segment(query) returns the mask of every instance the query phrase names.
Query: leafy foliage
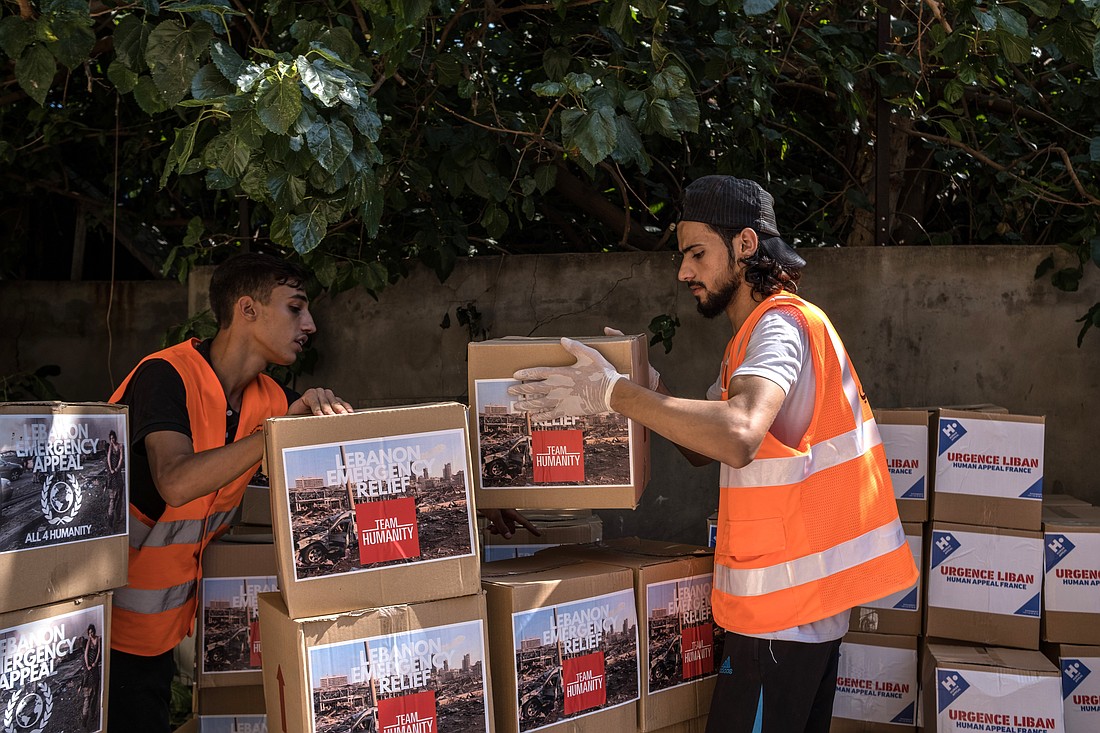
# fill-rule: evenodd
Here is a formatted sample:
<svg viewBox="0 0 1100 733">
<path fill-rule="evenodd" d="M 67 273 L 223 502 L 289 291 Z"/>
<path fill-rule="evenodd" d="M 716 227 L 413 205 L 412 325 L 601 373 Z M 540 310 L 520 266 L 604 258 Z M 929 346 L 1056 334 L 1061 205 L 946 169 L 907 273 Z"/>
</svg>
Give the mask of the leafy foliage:
<svg viewBox="0 0 1100 733">
<path fill-rule="evenodd" d="M 927 0 L 896 3 L 879 43 L 877 6 L 867 2 L 794 3 L 787 0 L 503 0 L 325 0 L 321 2 L 194 0 L 87 3 L 76 0 L 11 1 L 0 7 L 0 51 L 8 77 L 0 95 L 0 162 L 5 167 L 0 277 L 29 276 L 67 261 L 76 207 L 89 216 L 88 250 L 102 253 L 117 239 L 148 271 L 183 276 L 189 267 L 246 247 L 297 253 L 329 291 L 361 286 L 374 294 L 405 274 L 409 260 L 422 260 L 445 278 L 459 257 L 484 254 L 672 248 L 669 226 L 683 182 L 716 171 L 756 178 L 773 190 L 785 236 L 802 247 L 875 244 L 875 155 L 889 157 L 890 244 L 1059 244 L 1076 255 L 1080 266 L 1046 273 L 1056 286 L 1072 290 L 1100 259 L 1100 40 L 1100 1 L 1008 0 L 993 2 Z M 890 140 L 875 138 L 882 115 L 888 116 Z"/>
</svg>

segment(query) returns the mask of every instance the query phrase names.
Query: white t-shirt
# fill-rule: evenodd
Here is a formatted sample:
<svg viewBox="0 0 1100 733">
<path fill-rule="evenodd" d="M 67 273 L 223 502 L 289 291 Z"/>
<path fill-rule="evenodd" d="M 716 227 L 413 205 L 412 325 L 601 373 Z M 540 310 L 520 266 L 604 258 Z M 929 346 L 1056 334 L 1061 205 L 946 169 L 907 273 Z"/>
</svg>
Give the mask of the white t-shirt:
<svg viewBox="0 0 1100 733">
<path fill-rule="evenodd" d="M 815 376 L 807 334 L 802 327 L 794 309 L 779 307 L 770 310 L 762 316 L 749 338 L 744 361 L 736 370 L 732 376 L 756 376 L 768 379 L 782 388 L 786 397 L 770 429 L 771 433 L 784 444 L 794 447 L 798 445 L 812 420 L 816 395 Z M 760 638 L 817 643 L 832 641 L 842 638 L 849 629 L 850 609 L 836 615 L 808 624 L 770 633 L 748 635 Z M 722 386 L 720 380 L 706 393 L 709 399 L 720 399 Z"/>
</svg>

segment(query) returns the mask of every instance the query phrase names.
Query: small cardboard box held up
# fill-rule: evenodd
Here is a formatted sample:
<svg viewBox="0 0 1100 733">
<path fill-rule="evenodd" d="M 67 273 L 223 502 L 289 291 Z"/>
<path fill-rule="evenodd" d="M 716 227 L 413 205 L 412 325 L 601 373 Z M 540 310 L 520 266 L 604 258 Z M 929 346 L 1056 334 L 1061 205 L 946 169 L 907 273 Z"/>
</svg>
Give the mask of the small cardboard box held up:
<svg viewBox="0 0 1100 733">
<path fill-rule="evenodd" d="M 725 631 L 714 622 L 711 609 L 711 593 L 713 578 L 713 552 L 701 546 L 670 543 L 629 537 L 617 539 L 598 545 L 562 546 L 540 553 L 547 557 L 567 557 L 587 562 L 598 562 L 629 569 L 633 573 L 640 625 L 642 693 L 639 700 L 638 731 L 652 732 L 708 714 Z"/>
<path fill-rule="evenodd" d="M 1044 508 L 1044 549 L 1045 559 L 1041 635 L 1044 641 L 1075 644 L 1100 645 L 1100 510 L 1087 505 L 1067 506 Z"/>
<path fill-rule="evenodd" d="M 296 618 L 472 594 L 479 590 L 474 511 L 471 499 L 469 445 L 466 407 L 457 403 L 438 403 L 398 408 L 366 410 L 344 415 L 269 419 L 266 424 L 267 470 L 272 489 L 273 529 L 277 553 L 279 585 L 291 616 Z"/>
<path fill-rule="evenodd" d="M 845 636 L 841 646 L 831 733 L 901 733 L 915 730 L 918 692 L 918 656 L 917 637 L 851 632 Z"/>
<path fill-rule="evenodd" d="M 265 643 L 264 682 L 268 720 L 286 722 L 286 729 L 303 733 L 321 733 L 325 731 L 419 731 L 435 733 L 492 733 L 493 706 L 488 665 L 484 597 L 480 593 L 451 599 L 364 610 L 333 616 L 292 620 L 279 594 L 260 595 L 260 613 Z"/>
<path fill-rule="evenodd" d="M 271 542 L 255 543 L 235 540 L 248 538 L 229 534 L 226 539 L 211 543 L 202 555 L 203 576 L 200 583 L 197 629 L 196 663 L 198 672 L 197 685 L 202 687 L 262 685 L 262 650 L 258 616 L 258 594 L 278 591 L 275 548 Z"/>
<path fill-rule="evenodd" d="M 927 643 L 922 658 L 923 730 L 927 733 L 950 733 L 979 730 L 1001 731 L 1005 733 L 1065 733 L 1058 669 L 1038 651 L 984 647 L 967 647 L 936 643 Z"/>
<path fill-rule="evenodd" d="M 1063 708 L 1066 733 L 1094 733 L 1100 730 L 1100 647 L 1059 644 L 1050 649 L 1050 655 L 1061 671 Z"/>
<path fill-rule="evenodd" d="M 1029 530 L 1040 530 L 1043 487 L 1045 418 L 1039 417 L 941 409 L 935 417 L 936 433 L 934 437 L 936 456 L 931 518 L 936 521 Z"/>
<path fill-rule="evenodd" d="M 930 484 L 929 469 L 931 458 L 929 441 L 931 412 L 926 410 L 886 410 L 874 409 L 874 415 L 881 437 L 900 517 L 903 522 L 924 522 L 929 518 L 928 501 Z"/>
<path fill-rule="evenodd" d="M 1028 649 L 1038 649 L 1043 557 L 1042 534 L 1034 532 L 935 522 L 931 524 L 927 581 L 927 608 L 925 618 L 925 636 L 938 638 Z"/>
<path fill-rule="evenodd" d="M 508 338 L 469 343 L 469 396 L 474 418 L 474 443 L 478 464 L 474 482 L 479 508 L 559 509 L 576 508 L 635 508 L 649 479 L 649 433 L 645 428 L 614 412 L 584 417 L 566 417 L 543 423 L 532 423 L 528 413 L 516 410 L 506 388 L 517 383 L 512 376 L 517 369 L 540 366 L 568 366 L 576 361 L 555 338 Z M 639 336 L 579 338 L 581 342 L 596 349 L 621 372 L 636 380 L 649 378 L 645 337 Z"/>
<path fill-rule="evenodd" d="M 638 624 L 631 571 L 594 563 L 577 563 L 568 558 L 535 556 L 485 565 L 483 580 L 488 606 L 494 702 L 496 706 L 496 728 L 499 733 L 524 733 L 537 730 L 576 733 L 601 733 L 636 730 L 639 683 L 638 646 Z"/>
<path fill-rule="evenodd" d="M 0 730 L 22 733 L 36 731 L 106 731 L 110 648 L 110 593 L 100 593 L 59 603 L 0 614 Z"/>
<path fill-rule="evenodd" d="M 921 590 L 925 565 L 923 547 L 924 538 L 922 524 L 903 522 L 903 527 L 917 568 L 922 570 L 922 575 L 912 587 L 875 601 L 853 608 L 850 623 L 851 631 L 909 636 L 917 636 L 922 633 L 923 601 Z"/>
<path fill-rule="evenodd" d="M 128 412 L 125 406 L 102 403 L 46 403 L 0 403 L 0 612 L 46 604 L 123 586 L 127 583 L 129 498 Z M 117 438 L 117 448 L 109 443 L 112 431 Z"/>
<path fill-rule="evenodd" d="M 560 520 L 533 520 L 528 516 L 542 534 L 538 537 L 523 527 L 517 526 L 512 538 L 506 539 L 501 535 L 491 533 L 488 528 L 481 530 L 483 557 L 484 562 L 490 562 L 529 556 L 539 551 L 557 546 L 596 542 L 602 539 L 602 521 L 598 515 L 591 514 L 584 516 Z"/>
</svg>

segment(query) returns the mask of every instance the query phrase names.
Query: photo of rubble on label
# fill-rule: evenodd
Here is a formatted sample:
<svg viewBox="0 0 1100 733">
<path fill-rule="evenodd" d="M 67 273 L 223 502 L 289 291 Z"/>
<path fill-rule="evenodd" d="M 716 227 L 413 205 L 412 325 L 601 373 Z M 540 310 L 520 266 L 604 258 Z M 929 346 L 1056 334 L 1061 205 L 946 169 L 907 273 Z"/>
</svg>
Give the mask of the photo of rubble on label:
<svg viewBox="0 0 1100 733">
<path fill-rule="evenodd" d="M 712 574 L 705 574 L 647 585 L 648 656 L 649 660 L 648 689 L 650 693 L 671 688 L 713 675 L 718 671 L 714 659 L 723 646 L 724 630 L 713 621 L 711 605 Z"/>
<path fill-rule="evenodd" d="M 262 662 L 262 652 L 258 612 L 258 594 L 278 591 L 277 577 L 272 576 L 202 578 L 202 593 L 200 659 L 201 670 L 204 674 L 260 671 Z"/>
<path fill-rule="evenodd" d="M 295 551 L 295 577 L 300 580 L 373 570 L 384 567 L 473 555 L 474 549 L 473 524 L 469 517 L 470 496 L 464 431 L 455 429 L 282 450 L 291 530 Z"/>
<path fill-rule="evenodd" d="M 520 732 L 534 731 L 558 722 L 626 704 L 638 698 L 639 683 L 637 617 L 632 589 L 512 614 L 517 676 L 517 707 Z"/>
<path fill-rule="evenodd" d="M 109 414 L 62 414 L 0 415 L 0 554 L 127 534 L 129 513 L 126 486 L 128 443 L 126 416 L 120 412 Z"/>
<path fill-rule="evenodd" d="M 520 383 L 510 378 L 475 381 L 475 402 L 478 431 L 478 447 L 482 488 L 543 488 L 551 486 L 618 486 L 632 483 L 632 463 L 630 459 L 630 422 L 623 416 L 614 412 L 584 417 L 562 417 L 551 421 L 533 422 L 529 413 L 515 409 L 517 397 L 507 394 L 507 387 Z"/>
<path fill-rule="evenodd" d="M 476 733 L 490 730 L 486 706 L 485 661 L 482 621 L 475 620 L 461 623 L 308 648 L 312 729 L 316 733 L 334 733 L 346 731 L 374 731 L 378 733 Z"/>
<path fill-rule="evenodd" d="M 95 606 L 5 629 L 0 629 L 0 730 L 21 733 L 35 731 L 82 731 L 93 733 L 103 729 L 103 675 L 105 647 L 102 635 L 104 630 L 104 605 Z"/>
</svg>

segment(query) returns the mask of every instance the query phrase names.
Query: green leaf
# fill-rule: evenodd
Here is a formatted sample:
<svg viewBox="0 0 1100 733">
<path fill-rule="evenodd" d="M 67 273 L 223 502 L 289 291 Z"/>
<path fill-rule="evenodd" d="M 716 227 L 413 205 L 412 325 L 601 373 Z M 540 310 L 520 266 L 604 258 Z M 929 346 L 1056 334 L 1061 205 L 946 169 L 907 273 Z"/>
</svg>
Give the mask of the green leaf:
<svg viewBox="0 0 1100 733">
<path fill-rule="evenodd" d="M 537 97 L 561 97 L 566 91 L 566 86 L 558 82 L 539 82 L 532 85 L 531 89 Z"/>
<path fill-rule="evenodd" d="M 462 77 L 462 66 L 458 58 L 451 54 L 447 53 L 437 57 L 433 63 L 437 83 L 441 86 L 448 87 L 455 86 Z"/>
<path fill-rule="evenodd" d="M 173 19 L 158 24 L 150 33 L 146 50 L 146 57 L 153 79 L 167 106 L 173 106 L 189 94 L 192 79 L 199 69 L 198 59 L 212 36 L 210 25 L 200 21 L 186 28 Z"/>
<path fill-rule="evenodd" d="M 587 114 L 572 110 L 568 110 L 562 114 L 562 138 L 567 148 L 576 147 L 590 164 L 595 165 L 610 155 L 615 146 L 617 137 L 617 127 L 614 110 L 604 107 Z"/>
<path fill-rule="evenodd" d="M 142 75 L 138 79 L 133 91 L 135 100 L 144 112 L 150 115 L 154 115 L 166 110 L 167 106 L 150 76 Z"/>
<path fill-rule="evenodd" d="M 352 150 L 354 142 L 350 131 L 346 125 L 338 120 L 328 124 L 320 122 L 312 126 L 306 133 L 306 140 L 310 150 L 314 155 L 321 166 L 330 173 L 335 172 L 344 162 Z"/>
<path fill-rule="evenodd" d="M 175 131 L 175 138 L 169 150 L 168 156 L 163 169 L 159 184 L 160 190 L 165 187 L 170 176 L 174 170 L 182 170 L 193 154 L 199 123 L 196 121 Z"/>
<path fill-rule="evenodd" d="M 541 193 L 545 193 L 553 188 L 556 182 L 557 170 L 556 166 L 550 164 L 538 166 L 534 174 L 537 187 Z"/>
<path fill-rule="evenodd" d="M 294 61 L 302 82 L 311 93 L 326 107 L 331 107 L 338 103 L 340 93 L 346 84 L 351 82 L 344 73 L 336 73 L 332 70 L 327 68 L 324 60 L 318 59 L 311 63 L 304 57 L 300 56 Z"/>
<path fill-rule="evenodd" d="M 331 288 L 336 279 L 339 274 L 336 261 L 331 257 L 324 257 L 318 265 L 314 265 L 312 270 L 318 281 L 322 286 L 327 289 Z"/>
<path fill-rule="evenodd" d="M 1055 0 L 1022 0 L 1023 4 L 1025 5 L 1038 15 L 1045 18 L 1052 18 L 1058 15 L 1059 9 L 1059 3 Z"/>
<path fill-rule="evenodd" d="M 227 80 L 236 85 L 238 79 L 245 69 L 247 64 L 231 45 L 219 39 L 213 39 L 210 48 L 211 59 L 219 71 Z"/>
<path fill-rule="evenodd" d="M 194 247 L 198 245 L 205 230 L 201 217 L 195 215 L 188 223 L 186 232 L 183 238 L 182 242 L 185 246 Z"/>
<path fill-rule="evenodd" d="M 260 119 L 267 129 L 279 135 L 286 135 L 291 125 L 295 122 L 302 110 L 302 97 L 298 87 L 297 79 L 289 76 L 285 76 L 275 80 L 259 96 L 257 100 L 257 111 Z"/>
<path fill-rule="evenodd" d="M 631 119 L 625 115 L 617 115 L 615 119 L 617 130 L 615 147 L 612 153 L 613 160 L 620 164 L 636 163 L 643 174 L 647 173 L 650 167 L 648 158 L 645 153 L 644 145 Z"/>
<path fill-rule="evenodd" d="M 373 238 L 378 235 L 381 220 L 384 208 L 384 192 L 379 182 L 369 186 L 369 194 L 366 201 L 359 209 L 359 215 L 366 230 L 367 236 Z"/>
<path fill-rule="evenodd" d="M 1059 289 L 1068 292 L 1077 292 L 1080 280 L 1083 275 L 1082 268 L 1064 268 L 1054 273 L 1051 278 L 1052 284 Z"/>
<path fill-rule="evenodd" d="M 1034 60 L 1030 38 L 1026 37 L 1022 38 L 1014 34 L 999 29 L 994 34 L 1003 54 L 1010 63 L 1019 64 L 1024 64 Z"/>
<path fill-rule="evenodd" d="M 1048 256 L 1042 260 L 1037 267 L 1034 275 L 1035 279 L 1038 279 L 1053 269 L 1055 265 L 1053 256 Z"/>
<path fill-rule="evenodd" d="M 107 70 L 107 77 L 115 86 L 118 91 L 123 94 L 127 94 L 134 90 L 138 80 L 138 75 L 119 60 L 116 59 L 112 61 Z"/>
<path fill-rule="evenodd" d="M 572 60 L 572 53 L 568 48 L 558 46 L 547 49 L 543 54 L 543 68 L 549 80 L 561 80 L 567 72 Z"/>
<path fill-rule="evenodd" d="M 943 94 L 945 101 L 952 105 L 959 101 L 962 97 L 964 93 L 964 85 L 956 79 L 952 79 L 945 85 Z"/>
<path fill-rule="evenodd" d="M 264 138 L 268 133 L 267 129 L 260 120 L 254 109 L 246 109 L 232 115 L 232 125 L 234 130 L 249 147 L 258 148 L 262 145 Z"/>
<path fill-rule="evenodd" d="M 113 46 L 117 58 L 121 61 L 130 69 L 138 73 L 145 70 L 144 50 L 147 40 L 152 29 L 151 25 L 144 23 L 135 15 L 125 15 L 119 21 L 114 30 L 113 37 Z"/>
<path fill-rule="evenodd" d="M 485 229 L 488 236 L 495 239 L 500 237 L 507 231 L 509 222 L 507 214 L 497 206 L 492 205 L 487 207 L 481 219 L 481 224 Z"/>
<path fill-rule="evenodd" d="M 251 149 L 231 130 L 226 130 L 215 137 L 206 147 L 203 154 L 203 160 L 207 168 L 223 170 L 229 177 L 236 179 L 240 178 L 247 168 L 251 155 Z"/>
<path fill-rule="evenodd" d="M 220 168 L 207 169 L 205 179 L 205 186 L 211 190 L 227 190 L 232 188 L 238 183 L 237 179 L 229 176 Z"/>
<path fill-rule="evenodd" d="M 370 100 L 356 108 L 348 110 L 348 114 L 356 129 L 371 142 L 377 142 L 381 131 L 382 123 L 375 109 L 373 100 Z"/>
<path fill-rule="evenodd" d="M 88 14 L 88 6 L 84 5 L 80 14 L 66 14 L 51 23 L 52 40 L 48 45 L 50 50 L 58 60 L 69 69 L 74 69 L 88 59 L 96 40 L 95 34 L 91 27 L 92 21 Z"/>
<path fill-rule="evenodd" d="M 34 39 L 33 21 L 26 21 L 16 15 L 8 15 L 0 19 L 0 48 L 9 58 L 16 59 L 20 57 L 24 49 Z"/>
<path fill-rule="evenodd" d="M 744 6 L 745 13 L 750 16 L 763 14 L 769 12 L 778 4 L 778 0 L 746 0 Z"/>
<path fill-rule="evenodd" d="M 655 93 L 658 98 L 671 99 L 679 96 L 688 82 L 687 74 L 678 66 L 670 66 L 656 75 L 653 79 L 652 85 Z"/>
<path fill-rule="evenodd" d="M 323 239 L 327 231 L 325 216 L 316 208 L 308 213 L 292 216 L 290 222 L 290 234 L 293 247 L 300 254 L 307 254 L 315 249 Z"/>
<path fill-rule="evenodd" d="M 593 87 L 595 83 L 592 77 L 586 73 L 576 74 L 578 73 L 568 73 L 564 80 L 569 91 L 575 94 L 582 94 L 589 89 Z"/>
<path fill-rule="evenodd" d="M 670 101 L 670 110 L 678 131 L 694 133 L 699 131 L 700 111 L 697 100 L 692 90 L 688 88 L 678 97 Z"/>
<path fill-rule="evenodd" d="M 204 64 L 191 80 L 191 96 L 196 100 L 209 100 L 233 94 L 235 89 L 221 73 L 214 64 Z"/>
<path fill-rule="evenodd" d="M 1020 38 L 1029 38 L 1028 28 L 1026 19 L 1017 11 L 1003 4 L 998 4 L 993 7 L 993 12 L 996 18 L 998 28 Z"/>
<path fill-rule="evenodd" d="M 39 105 L 43 106 L 56 71 L 56 63 L 52 54 L 40 43 L 35 43 L 25 48 L 15 65 L 15 75 L 20 87 Z"/>
</svg>

